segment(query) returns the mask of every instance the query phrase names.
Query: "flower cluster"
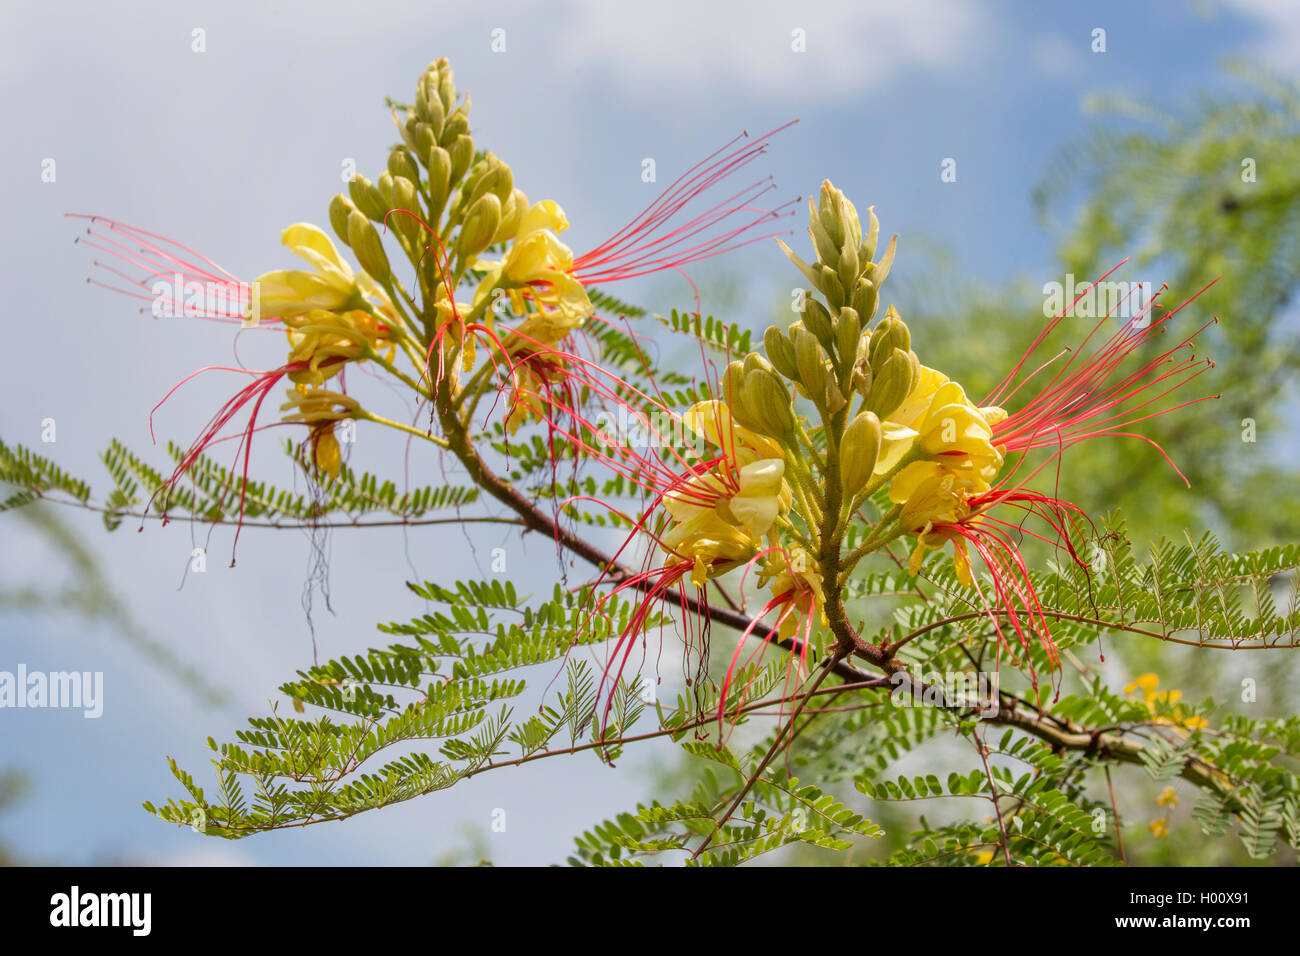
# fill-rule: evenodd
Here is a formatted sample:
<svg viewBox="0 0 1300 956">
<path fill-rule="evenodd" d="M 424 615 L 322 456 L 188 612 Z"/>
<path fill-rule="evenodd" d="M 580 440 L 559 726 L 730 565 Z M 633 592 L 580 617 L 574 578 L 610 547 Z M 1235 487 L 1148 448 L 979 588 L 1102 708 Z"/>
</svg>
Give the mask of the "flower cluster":
<svg viewBox="0 0 1300 956">
<path fill-rule="evenodd" d="M 1035 478 L 1074 444 L 1100 436 L 1129 434 L 1136 423 L 1183 405 L 1165 399 L 1205 370 L 1188 336 L 1168 350 L 1146 349 L 1178 310 L 1150 319 L 1153 306 L 1107 333 L 1104 317 L 1078 348 L 1032 368 L 1030 359 L 1066 314 L 1051 321 L 989 397 L 974 402 L 960 383 L 920 361 L 909 326 L 892 304 L 877 318 L 898 239 L 882 244 L 874 208 L 863 217 L 829 181 L 808 201 L 811 262 L 777 240 L 810 287 L 799 290 L 796 321 L 765 330 L 762 351 L 728 356 L 720 376 L 711 368 L 685 401 L 646 393 L 584 351 L 584 330 L 601 331 L 596 286 L 688 265 L 763 238 L 785 207 L 766 209 L 758 202 L 774 185 L 765 177 L 717 199 L 714 190 L 762 154 L 773 134 L 735 139 L 681 175 L 625 227 L 581 255 L 562 240 L 570 222 L 557 201 L 530 201 L 505 161 L 478 148 L 448 63 L 439 59 L 420 76 L 412 102 L 392 109 L 400 138 L 377 181 L 358 174 L 328 205 L 329 226 L 357 264 L 354 268 L 323 229 L 302 222 L 285 229 L 281 241 L 311 268 L 265 272 L 248 286 L 188 246 L 110 220 L 92 219 L 86 243 L 113 258 L 98 265 L 146 301 L 163 278 L 173 288 L 236 286 L 210 316 L 251 329 L 280 328 L 287 335 L 288 354 L 266 371 L 216 366 L 252 379 L 220 408 L 181 457 L 167 485 L 175 484 L 216 443 L 235 438 L 243 464 L 239 487 L 241 521 L 251 446 L 262 406 L 278 386 L 288 386 L 279 424 L 307 428 L 302 464 L 321 481 L 339 477 L 344 464 L 337 423 L 351 419 L 391 428 L 454 453 L 476 478 L 488 470 L 476 447 L 534 424 L 544 430 L 554 455 L 603 464 L 643 495 L 617 560 L 646 544 L 643 568 L 602 568 L 614 594 L 634 589 L 641 597 L 614 649 L 614 680 L 656 607 L 675 593 L 682 608 L 707 620 L 710 592 L 748 614 L 744 586 L 754 579 L 764 602 L 749 618 L 723 684 L 719 715 L 742 664 L 744 640 L 765 622 L 764 636 L 784 643 L 800 667 L 829 639 L 840 654 L 864 649 L 844 607 L 844 590 L 869 555 L 887 555 L 919 575 L 931 553 L 951 547 L 956 580 L 972 590 L 1002 649 L 1028 661 L 1032 638 L 1059 664 L 1046 617 L 1019 543 L 1025 533 L 1073 551 L 1079 508 L 1033 487 Z M 693 451 L 657 441 L 644 448 L 610 442 L 590 415 L 591 406 L 669 422 L 672 430 L 696 439 Z M 417 408 L 405 422 L 380 416 L 349 389 L 348 372 L 354 366 L 390 380 Z M 496 407 L 506 405 L 499 423 L 478 423 L 476 409 Z M 504 479 L 492 490 L 507 504 L 519 499 Z M 907 546 L 910 562 L 893 556 L 895 542 Z M 1046 525 L 1041 533 L 1024 527 L 1029 515 Z"/>
<path fill-rule="evenodd" d="M 961 383 L 919 361 L 909 328 L 892 305 L 873 323 L 896 247 L 896 236 L 876 259 L 880 225 L 871 209 L 864 228 L 853 204 L 827 181 L 808 211 L 816 262 L 807 263 L 782 243 L 788 257 L 810 282 L 799 318 L 785 330 L 769 327 L 763 350 L 733 360 L 710 390 L 714 397 L 687 410 L 679 420 L 706 438 L 704 452 L 695 458 L 664 459 L 623 449 L 616 455 L 597 455 L 626 475 L 650 475 L 651 500 L 628 538 L 649 534 L 662 554 L 662 565 L 620 585 L 642 589 L 646 606 L 666 597 L 665 579 L 676 585 L 683 608 L 686 579 L 707 610 L 706 585 L 721 587 L 729 573 L 753 571 L 768 597 L 738 641 L 723 687 L 719 716 L 743 656 L 745 638 L 768 620 L 767 638 L 785 641 L 800 664 L 829 635 L 843 649 L 857 646 L 843 610 L 842 588 L 865 558 L 901 539 L 911 544 L 910 572 L 921 574 L 927 553 L 951 546 L 957 582 L 973 589 L 1002 648 L 1023 661 L 1036 684 L 1029 641 L 1038 639 L 1054 669 L 1060 664 L 1048 621 L 1018 542 L 1026 534 L 1062 548 L 1087 571 L 1074 549 L 1082 513 L 1075 504 L 1032 488 L 1033 479 L 1070 446 L 1089 437 L 1128 433 L 1128 426 L 1171 408 L 1152 405 L 1207 367 L 1189 353 L 1190 337 L 1134 370 L 1124 370 L 1123 360 L 1165 326 L 1172 312 L 1153 320 L 1137 315 L 1090 353 L 1080 348 L 1016 412 L 1004 409 L 1042 370 L 1016 378 L 1046 335 L 1037 336 L 1027 355 L 984 402 L 971 401 Z M 1027 464 L 1029 451 L 1050 446 L 1046 461 Z M 1042 533 L 1026 528 L 1024 517 L 1035 516 L 1046 525 Z M 637 624 L 619 637 L 623 660 Z"/>
<path fill-rule="evenodd" d="M 360 267 L 349 265 L 324 229 L 302 222 L 285 229 L 281 241 L 311 268 L 269 271 L 246 284 L 208 258 L 171 239 L 95 216 L 82 242 L 114 258 L 94 264 L 113 278 L 98 284 L 150 301 L 161 279 L 182 289 L 216 285 L 240 290 L 204 316 L 253 328 L 282 327 L 289 338 L 286 360 L 265 371 L 215 365 L 208 368 L 250 375 L 254 380 L 223 405 L 187 450 L 167 484 L 177 483 L 214 444 L 235 438 L 243 466 L 239 491 L 241 521 L 251 445 L 265 399 L 281 381 L 290 385 L 280 422 L 308 427 L 309 466 L 319 475 L 338 477 L 343 459 L 334 426 L 344 419 L 364 419 L 449 447 L 446 437 L 372 413 L 348 390 L 346 369 L 363 365 L 391 377 L 440 414 L 464 418 L 484 394 L 508 398 L 503 424 L 511 433 L 533 420 L 553 424 L 554 410 L 575 404 L 585 368 L 572 337 L 587 321 L 599 321 L 589 293 L 590 286 L 684 266 L 769 235 L 760 230 L 783 213 L 761 208 L 756 201 L 773 188 L 769 178 L 757 181 L 724 199 L 696 201 L 763 153 L 771 136 L 740 137 L 689 170 L 625 227 L 585 254 L 577 254 L 558 237 L 570 226 L 561 205 L 550 199 L 531 203 L 504 160 L 478 149 L 470 129 L 468 97 L 460 98 L 445 58 L 423 72 L 410 105 L 394 107 L 393 118 L 402 139 L 375 182 L 359 174 L 328 205 L 329 224 Z M 248 415 L 237 433 L 226 435 L 227 427 L 241 414 Z M 389 253 L 398 246 L 408 269 Z"/>
</svg>

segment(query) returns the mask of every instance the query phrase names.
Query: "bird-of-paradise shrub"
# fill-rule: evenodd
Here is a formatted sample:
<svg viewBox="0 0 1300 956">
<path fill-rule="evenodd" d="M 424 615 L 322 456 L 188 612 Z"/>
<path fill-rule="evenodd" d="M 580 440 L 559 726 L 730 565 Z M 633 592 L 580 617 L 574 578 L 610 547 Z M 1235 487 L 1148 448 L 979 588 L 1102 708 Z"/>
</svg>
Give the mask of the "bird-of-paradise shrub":
<svg viewBox="0 0 1300 956">
<path fill-rule="evenodd" d="M 263 370 L 216 362 L 184 378 L 162 399 L 174 408 L 193 374 L 240 375 L 240 386 L 158 470 L 116 442 L 104 456 L 115 488 L 98 503 L 84 484 L 21 446 L 0 446 L 10 508 L 50 498 L 104 511 L 110 529 L 128 518 L 184 515 L 215 525 L 307 527 L 407 525 L 431 555 L 458 542 L 475 521 L 516 526 L 557 551 L 551 590 L 526 597 L 509 576 L 411 583 L 416 596 L 443 608 L 379 627 L 392 641 L 307 669 L 281 686 L 296 713 L 252 718 L 249 728 L 227 743 L 212 741 L 218 789 L 206 790 L 173 761 L 184 795 L 145 809 L 210 836 L 235 837 L 351 816 L 456 785 L 497 768 L 591 754 L 610 767 L 631 747 L 675 740 L 693 759 L 712 763 L 690 794 L 665 794 L 578 837 L 572 861 L 736 864 L 795 843 L 858 857 L 884 832 L 868 818 L 872 802 L 951 801 L 956 814 L 918 815 L 879 861 L 896 864 L 1099 865 L 1126 861 L 1143 839 L 1194 826 L 1217 838 L 1233 832 L 1253 856 L 1300 844 L 1300 788 L 1281 757 L 1300 748 L 1295 716 L 1249 718 L 1156 689 L 1159 677 L 1107 674 L 1098 639 L 1162 641 L 1263 657 L 1296 647 L 1300 547 L 1225 554 L 1210 535 L 1133 554 L 1118 514 L 1092 515 L 1058 495 L 1054 479 L 1094 442 L 1143 442 L 1142 424 L 1156 415 L 1199 416 L 1196 297 L 1168 310 L 1157 300 L 1123 320 L 1107 315 L 1074 335 L 1068 306 L 1047 324 L 1025 322 L 1025 352 L 988 396 L 927 363 L 927 339 L 885 291 L 898 236 L 884 243 L 873 207 L 865 215 L 829 181 L 808 201 L 808 246 L 798 252 L 783 237 L 792 205 L 766 202 L 774 184 L 746 168 L 762 156 L 778 131 L 738 138 L 682 174 L 614 236 L 583 253 L 568 243 L 569 218 L 555 199 L 530 200 L 502 158 L 480 149 L 445 59 L 392 112 L 401 139 L 375 181 L 359 175 L 329 202 L 326 226 L 288 226 L 281 241 L 308 266 L 239 279 L 190 246 L 96 215 L 78 240 L 95 250 L 95 283 L 282 341 L 283 361 Z M 788 258 L 797 314 L 760 337 L 693 310 L 648 316 L 606 290 L 638 275 L 686 271 L 714 256 L 762 241 Z M 288 429 L 287 448 L 314 490 L 297 497 L 253 478 L 264 429 Z M 392 430 L 409 440 L 409 462 L 370 462 L 375 474 L 348 463 L 348 427 Z M 1111 773 L 1149 777 L 1165 788 L 1158 801 L 1120 811 Z M 415 416 L 385 413 L 379 378 L 410 400 Z M 905 753 L 930 753 L 926 772 L 900 777 L 890 769 Z M 689 343 L 686 362 L 661 359 L 651 340 Z M 392 477 L 408 469 L 424 487 L 399 493 Z M 685 671 L 679 687 L 663 678 L 669 656 Z M 940 741 L 955 738 L 972 751 L 963 760 Z"/>
</svg>

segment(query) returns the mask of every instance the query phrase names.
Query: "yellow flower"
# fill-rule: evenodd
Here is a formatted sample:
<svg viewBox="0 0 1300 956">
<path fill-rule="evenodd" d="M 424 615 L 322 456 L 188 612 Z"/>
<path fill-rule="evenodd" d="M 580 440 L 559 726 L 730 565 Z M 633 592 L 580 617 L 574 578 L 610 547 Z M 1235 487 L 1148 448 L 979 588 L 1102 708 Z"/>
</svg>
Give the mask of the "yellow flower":
<svg viewBox="0 0 1300 956">
<path fill-rule="evenodd" d="M 366 295 L 382 294 L 365 273 L 354 273 L 348 263 L 341 258 L 329 237 L 319 227 L 306 223 L 299 223 L 284 229 L 281 242 L 314 267 L 314 271 L 281 270 L 265 273 L 254 282 L 258 291 L 260 315 L 266 319 L 300 314 L 315 310 L 339 311 L 366 307 Z"/>
<path fill-rule="evenodd" d="M 1140 688 L 1144 698 L 1148 703 L 1154 698 L 1155 690 L 1159 682 L 1159 676 L 1153 673 L 1147 673 L 1138 676 L 1124 687 L 1124 694 L 1130 694 Z"/>
<path fill-rule="evenodd" d="M 1137 677 L 1124 688 L 1126 695 L 1140 689 L 1144 702 L 1153 713 L 1163 709 L 1172 713 L 1172 717 L 1162 716 L 1155 718 L 1156 722 L 1174 725 L 1189 730 L 1195 730 L 1207 726 L 1209 721 L 1198 715 L 1187 713 L 1186 708 L 1178 703 L 1183 695 L 1177 690 L 1157 691 L 1159 676 L 1153 673 L 1147 673 Z"/>
<path fill-rule="evenodd" d="M 695 560 L 693 579 L 697 586 L 702 586 L 710 564 L 720 558 L 729 561 L 747 560 L 757 551 L 759 539 L 770 530 L 777 518 L 789 505 L 788 493 L 783 497 L 784 459 L 762 459 L 738 468 L 734 490 L 715 471 L 696 476 L 663 497 L 663 506 L 676 523 L 662 539 L 663 546 L 678 556 Z"/>
<path fill-rule="evenodd" d="M 811 608 L 817 611 L 823 626 L 829 623 L 824 610 L 825 598 L 818 566 L 803 548 L 797 546 L 787 550 L 779 550 L 760 570 L 758 582 L 760 587 L 767 587 L 775 599 L 789 594 L 787 607 L 791 606 L 801 611 L 811 599 Z M 780 637 L 787 639 L 795 635 L 802 622 L 796 613 L 791 612 L 784 617 L 779 628 Z"/>
<path fill-rule="evenodd" d="M 712 471 L 692 475 L 664 495 L 662 505 L 674 523 L 660 541 L 669 554 L 694 561 L 692 582 L 702 588 L 714 561 L 732 562 L 749 560 L 758 552 L 761 539 L 790 507 L 792 493 L 784 479 L 785 462 L 778 445 L 736 424 L 723 404 L 712 400 L 692 406 L 683 416 L 683 424 L 702 436 L 724 454 Z"/>
<path fill-rule="evenodd" d="M 713 561 L 722 560 L 729 562 L 743 561 L 753 556 L 756 550 L 756 543 L 744 530 L 725 521 L 713 511 L 704 511 L 670 529 L 661 540 L 664 548 L 681 558 L 693 560 L 692 583 L 699 588 L 705 587 Z"/>
<path fill-rule="evenodd" d="M 1150 822 L 1148 827 L 1153 836 L 1157 839 L 1163 839 L 1168 836 L 1169 828 L 1169 821 L 1163 817 Z"/>
<path fill-rule="evenodd" d="M 992 861 L 994 854 L 991 850 L 979 851 L 975 856 L 976 865 L 988 865 Z"/>
<path fill-rule="evenodd" d="M 711 445 L 723 451 L 740 465 L 767 458 L 784 458 L 781 446 L 774 441 L 736 423 L 725 403 L 718 400 L 698 402 L 689 408 L 682 416 L 684 426 L 703 438 Z"/>
<path fill-rule="evenodd" d="M 313 457 L 318 468 L 332 477 L 338 477 L 341 469 L 341 454 L 339 444 L 335 435 L 333 425 L 329 424 L 312 430 Z"/>
<path fill-rule="evenodd" d="M 913 486 L 924 475 L 931 475 L 939 465 L 958 479 L 953 490 L 976 494 L 987 491 L 1003 465 L 1003 454 L 993 444 L 993 426 L 1007 416 L 1001 408 L 978 408 L 968 400 L 962 387 L 939 372 L 922 366 L 918 383 L 903 404 L 884 423 L 884 448 L 876 470 L 879 475 L 892 471 L 907 454 L 918 459 L 904 466 L 893 482 L 903 478 L 903 486 Z M 895 492 L 891 486 L 891 497 L 897 504 L 907 499 L 903 488 Z"/>
<path fill-rule="evenodd" d="M 526 301 L 531 300 L 537 309 L 514 331 L 528 345 L 555 345 L 593 313 L 594 309 L 581 282 L 571 274 L 574 258 L 572 251 L 555 235 L 569 227 L 563 211 L 554 201 L 546 200 L 533 204 L 524 214 L 505 257 L 501 261 L 478 260 L 475 267 L 488 270 L 476 294 L 475 303 L 479 304 L 498 288 L 504 289 L 516 316 L 526 316 Z"/>
<path fill-rule="evenodd" d="M 359 358 L 368 346 L 393 353 L 395 349 L 390 340 L 398 318 L 386 293 L 363 271 L 354 272 L 325 233 L 313 224 L 299 223 L 284 229 L 281 242 L 314 267 L 315 271 L 285 270 L 266 273 L 256 280 L 261 317 L 279 317 L 285 325 L 290 347 L 288 363 L 306 363 L 306 367 L 291 371 L 288 376 L 296 384 L 318 386 L 340 371 L 345 363 Z"/>
<path fill-rule="evenodd" d="M 347 362 L 361 358 L 368 346 L 379 352 L 387 351 L 390 361 L 396 347 L 388 339 L 389 331 L 370 312 L 362 310 L 339 312 L 313 310 L 306 313 L 283 316 L 290 347 L 289 363 L 305 362 L 308 367 L 289 372 L 289 379 L 300 384 L 319 385 L 339 372 Z"/>
<path fill-rule="evenodd" d="M 1157 798 L 1157 805 L 1164 806 L 1176 806 L 1178 802 L 1177 794 L 1172 786 L 1167 786 Z"/>
<path fill-rule="evenodd" d="M 354 418 L 361 409 L 357 400 L 345 394 L 319 388 L 309 388 L 300 384 L 287 391 L 288 399 L 281 407 L 284 421 L 300 422 L 312 425 L 310 441 L 314 462 L 319 470 L 334 477 L 338 476 L 341 466 L 341 452 L 334 430 L 337 421 Z"/>
<path fill-rule="evenodd" d="M 956 489 L 957 479 L 937 465 L 932 471 L 910 473 L 900 487 L 908 493 L 901 503 L 900 524 L 917 537 L 917 544 L 908 564 L 912 574 L 918 574 L 927 550 L 941 550 L 950 540 L 954 547 L 954 563 L 959 581 L 968 586 L 972 580 L 965 538 L 943 533 L 931 533 L 934 524 L 957 524 L 970 513 L 964 494 Z"/>
<path fill-rule="evenodd" d="M 561 207 L 553 200 L 543 200 L 529 206 L 523 216 L 516 231 L 514 236 L 525 235 L 541 229 L 547 229 L 557 234 L 567 230 L 569 224 Z"/>
<path fill-rule="evenodd" d="M 922 366 L 916 383 L 906 399 L 882 422 L 882 446 L 874 474 L 894 474 L 889 487 L 890 500 L 901 506 L 900 525 L 918 538 L 910 563 L 913 574 L 919 572 L 926 550 L 941 550 L 950 539 L 954 546 L 954 562 L 960 582 L 971 583 L 970 563 L 964 538 L 930 532 L 934 525 L 959 523 L 970 514 L 969 499 L 989 490 L 1003 464 L 1003 454 L 993 443 L 992 426 L 1006 417 L 1004 410 L 994 407 L 978 408 L 968 400 L 962 387 L 937 370 Z"/>
</svg>

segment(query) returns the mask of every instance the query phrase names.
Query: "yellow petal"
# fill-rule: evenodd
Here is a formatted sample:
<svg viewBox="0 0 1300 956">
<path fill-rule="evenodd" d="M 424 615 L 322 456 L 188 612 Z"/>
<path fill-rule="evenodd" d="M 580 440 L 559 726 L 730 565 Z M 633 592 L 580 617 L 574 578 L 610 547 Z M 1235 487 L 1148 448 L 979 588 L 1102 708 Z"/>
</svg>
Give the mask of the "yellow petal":
<svg viewBox="0 0 1300 956">
<path fill-rule="evenodd" d="M 314 452 L 315 461 L 318 468 L 332 477 L 336 477 L 340 474 L 341 460 L 340 448 L 331 426 L 328 430 L 323 430 L 317 433 Z"/>
<path fill-rule="evenodd" d="M 532 232 L 545 229 L 557 233 L 562 232 L 568 228 L 568 221 L 561 207 L 553 200 L 542 200 L 529 207 L 520 222 L 516 235 L 521 238 Z"/>
<path fill-rule="evenodd" d="M 282 231 L 282 243 L 295 253 L 309 262 L 321 272 L 332 272 L 348 280 L 352 279 L 352 268 L 342 259 L 329 236 L 318 227 L 309 223 L 297 223 Z"/>
<path fill-rule="evenodd" d="M 897 466 L 911 449 L 919 433 L 909 427 L 887 421 L 882 423 L 882 443 L 873 474 L 878 475 L 887 474 Z"/>
</svg>

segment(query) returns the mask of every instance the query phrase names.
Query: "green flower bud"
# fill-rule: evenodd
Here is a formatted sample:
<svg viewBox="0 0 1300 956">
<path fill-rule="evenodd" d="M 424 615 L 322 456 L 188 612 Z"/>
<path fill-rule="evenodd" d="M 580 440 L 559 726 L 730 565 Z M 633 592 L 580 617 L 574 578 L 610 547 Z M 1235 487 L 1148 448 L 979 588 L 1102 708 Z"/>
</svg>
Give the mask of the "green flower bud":
<svg viewBox="0 0 1300 956">
<path fill-rule="evenodd" d="M 839 255 L 839 243 L 832 237 L 825 219 L 813 205 L 812 198 L 809 199 L 810 223 L 809 233 L 817 253 L 819 262 L 833 269 L 837 266 Z"/>
<path fill-rule="evenodd" d="M 453 80 L 453 72 L 447 65 L 444 59 L 440 70 L 439 89 L 439 98 L 446 113 L 451 111 L 455 104 L 457 93 Z"/>
<path fill-rule="evenodd" d="M 373 224 L 358 210 L 353 209 L 348 217 L 347 228 L 348 242 L 362 268 L 379 283 L 387 282 L 391 273 L 390 265 L 379 235 Z"/>
<path fill-rule="evenodd" d="M 348 222 L 350 214 L 356 210 L 356 206 L 348 197 L 341 194 L 336 194 L 329 204 L 329 217 L 332 228 L 341 241 L 350 244 L 348 236 L 349 228 Z"/>
<path fill-rule="evenodd" d="M 835 270 L 828 266 L 822 265 L 822 291 L 830 308 L 837 311 L 846 304 L 844 288 Z"/>
<path fill-rule="evenodd" d="M 847 239 L 839 252 L 837 268 L 837 275 L 845 290 L 853 290 L 861 271 L 858 255 L 858 246 Z"/>
<path fill-rule="evenodd" d="M 775 372 L 766 368 L 755 367 L 746 372 L 744 380 L 746 399 L 749 408 L 761 426 L 758 430 L 772 437 L 786 437 L 794 431 L 794 419 L 790 393 Z"/>
<path fill-rule="evenodd" d="M 833 348 L 834 342 L 834 329 L 829 311 L 816 299 L 809 297 L 806 301 L 804 310 L 802 314 L 804 325 L 827 350 Z"/>
<path fill-rule="evenodd" d="M 440 135 L 438 139 L 439 144 L 445 147 L 454 142 L 461 136 L 469 133 L 469 123 L 464 106 L 456 109 L 445 121 Z"/>
<path fill-rule="evenodd" d="M 879 222 L 874 212 L 874 205 L 868 208 L 868 229 L 863 239 L 860 251 L 860 259 L 863 263 L 870 262 L 874 257 L 879 235 Z"/>
<path fill-rule="evenodd" d="M 878 296 L 875 284 L 870 278 L 861 277 L 857 280 L 852 299 L 852 306 L 858 313 L 864 323 L 868 322 L 873 318 L 878 305 Z"/>
<path fill-rule="evenodd" d="M 442 140 L 442 145 L 449 151 L 451 159 L 450 182 L 453 186 L 459 182 L 471 165 L 474 155 L 474 147 L 472 138 L 467 135 L 461 135 L 454 139 L 451 146 L 447 146 L 446 142 Z"/>
<path fill-rule="evenodd" d="M 385 171 L 378 179 L 376 188 L 386 210 L 394 208 L 393 193 L 394 178 L 391 173 Z"/>
<path fill-rule="evenodd" d="M 498 164 L 486 178 L 485 188 L 494 193 L 503 204 L 510 198 L 514 190 L 513 173 L 509 166 L 498 160 Z"/>
<path fill-rule="evenodd" d="M 840 368 L 847 370 L 852 367 L 857 358 L 861 334 L 861 325 L 858 312 L 850 306 L 842 308 L 834 323 L 836 347 Z"/>
<path fill-rule="evenodd" d="M 417 156 L 428 156 L 432 148 L 437 145 L 437 137 L 433 128 L 429 124 L 421 123 L 416 126 L 414 151 Z M 418 182 L 418 175 L 414 177 L 408 177 Z"/>
<path fill-rule="evenodd" d="M 864 489 L 872 477 L 877 461 L 882 440 L 882 429 L 880 419 L 869 409 L 856 415 L 846 428 L 840 444 L 840 462 L 841 484 L 847 499 L 852 500 Z"/>
<path fill-rule="evenodd" d="M 393 178 L 392 183 L 392 208 L 411 212 L 413 215 L 395 215 L 389 220 L 395 230 L 409 241 L 415 241 L 422 229 L 418 217 L 422 217 L 416 185 L 406 178 Z"/>
<path fill-rule="evenodd" d="M 793 337 L 793 349 L 799 374 L 799 381 L 803 384 L 806 394 L 819 402 L 825 392 L 827 375 L 825 366 L 826 354 L 814 335 L 805 328 L 800 327 L 795 329 Z"/>
<path fill-rule="evenodd" d="M 419 172 L 415 161 L 410 152 L 402 147 L 395 147 L 390 154 L 387 166 L 389 172 L 395 177 L 401 177 L 414 182 L 419 182 Z"/>
<path fill-rule="evenodd" d="M 481 175 L 473 183 L 468 202 L 470 206 L 481 196 L 490 193 L 495 194 L 504 206 L 513 191 L 513 176 L 510 168 L 490 153 L 485 158 Z"/>
<path fill-rule="evenodd" d="M 355 175 L 349 183 L 349 191 L 352 201 L 360 211 L 370 219 L 378 222 L 383 220 L 389 208 L 388 204 L 384 201 L 375 185 L 364 176 Z"/>
<path fill-rule="evenodd" d="M 842 194 L 827 179 L 821 184 L 817 210 L 813 215 L 820 223 L 832 245 L 833 257 L 838 255 L 838 250 L 843 244 L 846 235 L 841 206 Z"/>
<path fill-rule="evenodd" d="M 462 262 L 467 261 L 476 256 L 489 246 L 500 225 L 502 210 L 501 202 L 495 194 L 489 193 L 482 196 L 470 207 L 460 231 L 457 243 L 457 251 Z"/>
<path fill-rule="evenodd" d="M 866 406 L 882 420 L 888 417 L 905 399 L 910 392 L 915 382 L 916 369 L 913 364 L 914 355 L 896 348 L 883 362 L 873 362 L 874 381 L 866 398 Z"/>
<path fill-rule="evenodd" d="M 744 364 L 738 360 L 730 363 L 723 376 L 721 383 L 721 397 L 736 422 L 741 426 L 757 432 L 763 432 L 763 424 L 750 409 L 746 394 Z"/>
<path fill-rule="evenodd" d="M 436 225 L 440 220 L 450 194 L 452 163 L 451 155 L 444 148 L 434 145 L 429 152 L 426 166 L 428 170 L 428 188 L 432 225 Z"/>
<path fill-rule="evenodd" d="M 516 235 L 521 220 L 529 207 L 528 199 L 522 190 L 516 188 L 512 190 L 504 203 L 501 223 L 493 239 L 493 243 L 505 242 Z"/>
<path fill-rule="evenodd" d="M 764 335 L 764 344 L 767 355 L 772 364 L 783 376 L 793 381 L 799 381 L 799 374 L 796 362 L 795 350 L 789 339 L 775 326 L 769 326 Z"/>
<path fill-rule="evenodd" d="M 431 69 L 423 75 L 417 87 L 415 110 L 418 119 L 429 125 L 435 136 L 440 133 L 443 126 L 446 112 L 439 96 L 439 74 Z"/>
<path fill-rule="evenodd" d="M 756 352 L 748 353 L 742 363 L 746 376 L 751 370 L 758 369 L 774 373 L 775 369 L 768 359 L 761 354 Z"/>
<path fill-rule="evenodd" d="M 856 209 L 843 192 L 832 185 L 828 179 L 822 182 L 819 199 L 819 217 L 827 234 L 834 244 L 836 258 L 840 257 L 846 247 L 852 247 L 852 254 L 856 259 L 862 239 L 860 222 Z M 851 287 L 851 281 L 845 284 Z"/>
<path fill-rule="evenodd" d="M 911 348 L 910 333 L 907 326 L 901 319 L 892 305 L 887 311 L 886 315 L 877 325 L 871 336 L 870 345 L 870 356 L 873 365 L 879 365 L 896 349 L 907 351 Z"/>
</svg>

